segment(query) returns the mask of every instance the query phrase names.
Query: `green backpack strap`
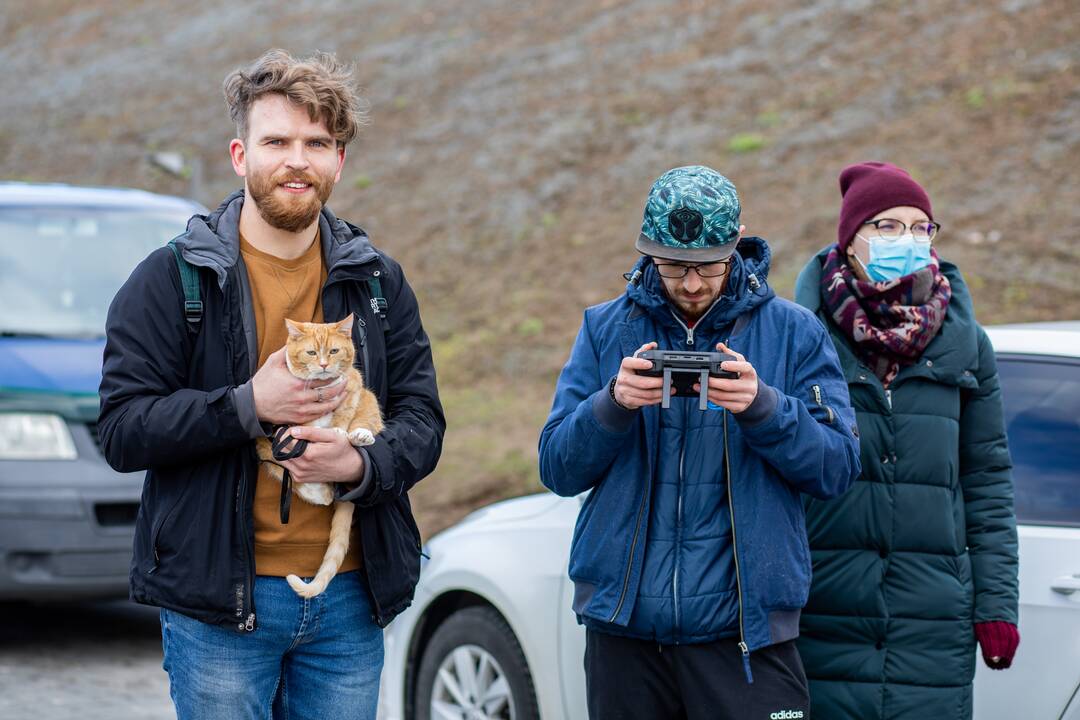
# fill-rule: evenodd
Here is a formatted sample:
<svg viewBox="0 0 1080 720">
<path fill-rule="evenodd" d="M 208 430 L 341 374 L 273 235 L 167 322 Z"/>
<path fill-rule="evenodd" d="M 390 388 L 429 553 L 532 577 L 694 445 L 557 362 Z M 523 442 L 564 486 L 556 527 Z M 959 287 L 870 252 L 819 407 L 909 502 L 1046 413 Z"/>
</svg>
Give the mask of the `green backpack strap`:
<svg viewBox="0 0 1080 720">
<path fill-rule="evenodd" d="M 203 309 L 200 293 L 198 270 L 183 258 L 180 249 L 172 239 L 168 244 L 175 257 L 185 296 L 185 318 L 193 327 L 197 328 L 202 319 Z M 383 294 L 381 286 L 381 271 L 376 270 L 367 282 L 372 310 L 381 319 L 386 320 L 388 308 L 388 302 Z"/>
<path fill-rule="evenodd" d="M 203 310 L 203 304 L 200 297 L 200 291 L 198 270 L 182 257 L 181 251 L 173 239 L 168 244 L 175 257 L 184 291 L 185 299 L 184 311 L 186 320 L 193 329 L 197 329 L 202 318 Z"/>
<path fill-rule="evenodd" d="M 373 311 L 380 319 L 385 320 L 388 309 L 388 302 L 383 294 L 380 281 L 381 271 L 375 270 L 372 276 L 366 280 L 369 290 L 371 307 Z"/>
</svg>

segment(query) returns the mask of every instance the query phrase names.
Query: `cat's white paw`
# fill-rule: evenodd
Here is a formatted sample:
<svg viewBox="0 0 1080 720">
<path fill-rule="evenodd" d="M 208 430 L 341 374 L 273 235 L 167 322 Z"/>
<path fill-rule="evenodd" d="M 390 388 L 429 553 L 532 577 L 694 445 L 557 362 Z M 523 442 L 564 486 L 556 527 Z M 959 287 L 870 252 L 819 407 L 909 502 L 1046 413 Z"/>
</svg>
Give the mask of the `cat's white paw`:
<svg viewBox="0 0 1080 720">
<path fill-rule="evenodd" d="M 356 447 L 361 447 L 373 444 L 375 440 L 374 435 L 369 429 L 363 428 L 358 428 L 347 434 L 351 444 Z"/>
<path fill-rule="evenodd" d="M 349 438 L 349 435 L 346 430 L 340 427 L 333 427 L 332 430 L 339 435 L 346 438 Z"/>
<path fill-rule="evenodd" d="M 296 483 L 292 486 L 297 495 L 310 504 L 319 505 L 329 505 L 333 503 L 334 499 L 333 491 L 330 485 L 325 483 Z"/>
</svg>

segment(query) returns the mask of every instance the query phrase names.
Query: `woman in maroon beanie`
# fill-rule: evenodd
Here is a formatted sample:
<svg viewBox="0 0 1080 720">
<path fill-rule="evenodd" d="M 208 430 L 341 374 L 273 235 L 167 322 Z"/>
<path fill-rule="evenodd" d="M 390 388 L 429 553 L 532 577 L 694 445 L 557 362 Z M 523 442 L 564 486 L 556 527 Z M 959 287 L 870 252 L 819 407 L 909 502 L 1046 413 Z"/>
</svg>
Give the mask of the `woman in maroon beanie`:
<svg viewBox="0 0 1080 720">
<path fill-rule="evenodd" d="M 904 170 L 886 163 L 866 162 L 845 168 L 839 177 L 842 198 L 837 240 L 811 260 L 797 280 L 796 301 L 815 312 L 829 329 L 846 376 L 860 434 L 862 475 L 846 494 L 832 501 L 806 500 L 807 529 L 812 551 L 813 581 L 798 644 L 809 679 L 814 717 L 826 720 L 970 719 L 976 640 L 990 668 L 1009 668 L 1017 646 L 1018 562 L 1012 484 L 995 357 L 985 332 L 975 320 L 970 294 L 956 266 L 939 259 L 933 247 L 939 229 L 927 193 Z"/>
</svg>

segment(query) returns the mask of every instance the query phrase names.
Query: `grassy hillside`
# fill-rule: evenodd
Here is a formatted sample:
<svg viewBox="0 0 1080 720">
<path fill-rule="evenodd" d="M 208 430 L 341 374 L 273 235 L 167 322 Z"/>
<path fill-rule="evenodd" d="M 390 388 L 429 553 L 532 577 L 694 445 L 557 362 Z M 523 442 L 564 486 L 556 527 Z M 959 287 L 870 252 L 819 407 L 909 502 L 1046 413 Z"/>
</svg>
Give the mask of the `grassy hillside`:
<svg viewBox="0 0 1080 720">
<path fill-rule="evenodd" d="M 768 238 L 774 250 L 773 287 L 789 298 L 795 277 L 811 252 L 835 239 L 839 169 L 851 162 L 880 158 L 905 166 L 929 191 L 943 228 L 938 251 L 962 266 L 983 323 L 1080 317 L 1080 190 L 1075 175 L 1080 145 L 1080 19 L 1072 0 L 1013 0 L 961 3 L 938 0 L 743 0 L 609 0 L 518 3 L 491 0 L 247 3 L 54 0 L 36 3 L 5 2 L 0 17 L 0 93 L 0 177 L 136 186 L 183 195 L 188 185 L 149 166 L 150 150 L 179 149 L 202 160 L 206 183 L 199 200 L 212 205 L 237 185 L 225 153 L 231 135 L 219 89 L 225 73 L 273 46 L 300 53 L 322 48 L 356 60 L 374 123 L 353 147 L 331 206 L 402 261 L 418 292 L 432 341 L 450 425 L 442 465 L 412 494 L 427 536 L 481 503 L 536 489 L 535 446 L 554 384 L 585 307 L 617 294 L 632 261 L 644 198 L 654 177 L 676 164 L 707 163 L 732 178 L 740 190 L 748 232 Z"/>
</svg>

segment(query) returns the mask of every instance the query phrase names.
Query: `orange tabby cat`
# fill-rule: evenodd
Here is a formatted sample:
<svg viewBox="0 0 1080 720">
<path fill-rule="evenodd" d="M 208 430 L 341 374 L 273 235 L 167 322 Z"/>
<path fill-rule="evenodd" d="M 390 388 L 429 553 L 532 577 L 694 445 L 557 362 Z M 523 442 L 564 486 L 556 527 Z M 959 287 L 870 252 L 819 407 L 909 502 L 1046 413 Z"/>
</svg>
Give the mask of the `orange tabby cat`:
<svg viewBox="0 0 1080 720">
<path fill-rule="evenodd" d="M 346 383 L 345 398 L 335 410 L 307 424 L 311 426 L 332 428 L 348 438 L 352 445 L 358 447 L 373 444 L 375 434 L 383 430 L 383 422 L 376 396 L 364 386 L 361 374 L 353 365 L 355 351 L 351 338 L 353 319 L 351 314 L 338 323 L 303 323 L 286 320 L 289 335 L 286 345 L 286 363 L 291 373 L 298 378 L 313 380 L 337 379 Z M 336 502 L 331 523 L 329 544 L 322 563 L 311 583 L 306 583 L 294 574 L 285 578 L 296 593 L 305 598 L 314 597 L 323 591 L 339 569 L 348 549 L 354 506 L 353 502 Z M 315 505 L 329 505 L 334 502 L 333 488 L 327 483 L 293 483 L 292 490 L 302 499 Z M 280 482 L 283 477 L 282 467 L 274 463 L 270 440 L 260 437 L 256 442 L 259 459 L 270 464 L 268 473 Z"/>
</svg>

